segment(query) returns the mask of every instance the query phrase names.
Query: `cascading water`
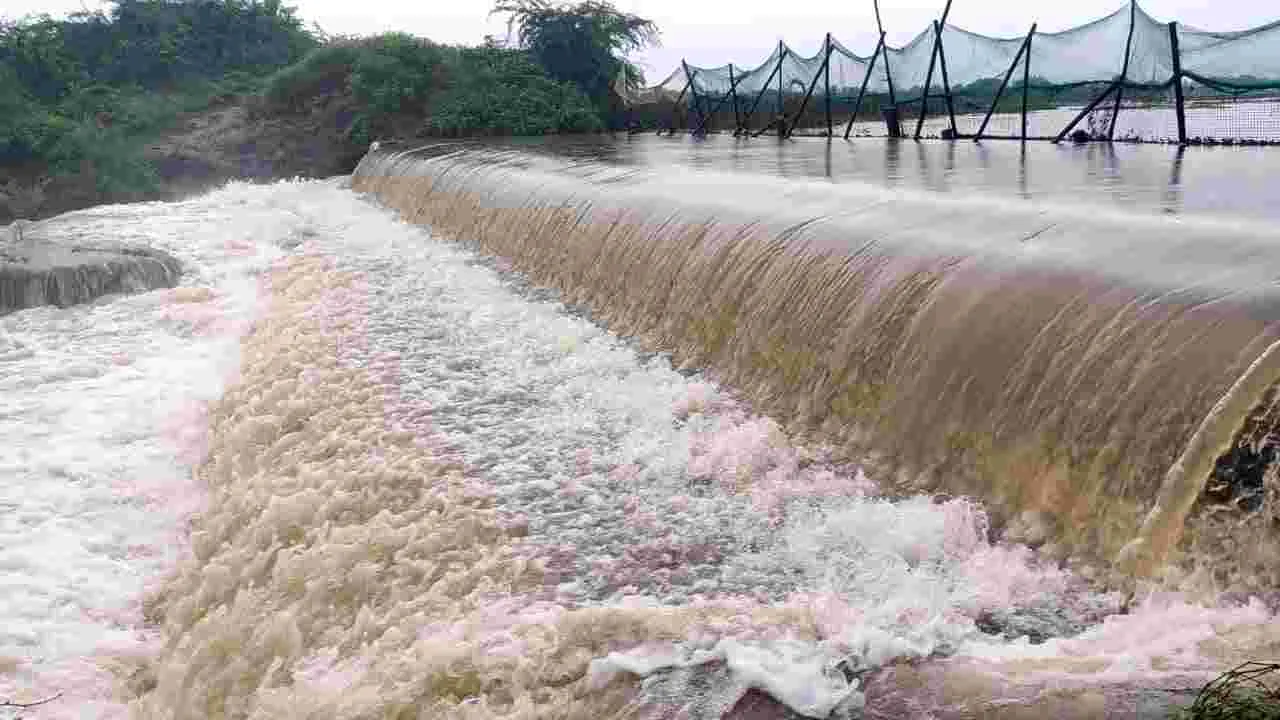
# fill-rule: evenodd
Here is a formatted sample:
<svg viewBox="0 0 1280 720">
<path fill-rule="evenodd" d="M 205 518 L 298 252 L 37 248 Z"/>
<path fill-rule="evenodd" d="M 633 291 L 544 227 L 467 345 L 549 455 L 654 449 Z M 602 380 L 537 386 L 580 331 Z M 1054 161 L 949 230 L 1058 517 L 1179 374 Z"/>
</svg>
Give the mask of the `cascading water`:
<svg viewBox="0 0 1280 720">
<path fill-rule="evenodd" d="M 432 227 L 419 229 L 334 181 L 233 186 L 185 203 L 98 210 L 98 230 L 164 246 L 195 269 L 180 288 L 75 309 L 23 311 L 2 320 L 23 339 L 0 356 L 18 389 L 64 382 L 67 392 L 22 394 L 26 414 L 78 427 L 119 426 L 111 437 L 156 451 L 167 437 L 175 458 L 145 464 L 157 484 L 197 501 L 184 556 L 138 609 L 100 608 L 120 598 L 75 597 L 85 616 L 61 615 L 70 644 L 4 632 L 38 611 L 40 592 L 16 609 L 0 603 L 0 697 L 47 698 L 97 664 L 115 671 L 118 687 L 75 693 L 42 707 L 37 717 L 84 717 L 73 696 L 107 706 L 113 696 L 139 718 L 641 718 L 1162 717 L 1222 668 L 1277 647 L 1280 625 L 1265 598 L 1147 593 L 1137 602 L 1100 590 L 1078 558 L 1130 543 L 1180 452 L 1221 434 L 1203 419 L 1240 414 L 1233 397 L 1267 408 L 1225 431 L 1237 451 L 1261 445 L 1275 414 L 1257 363 L 1271 336 L 1264 232 L 1244 223 L 1229 227 L 1235 257 L 1187 254 L 1212 224 L 1131 217 L 1133 232 L 1162 233 L 1175 254 L 1159 264 L 1133 235 L 1101 270 L 1088 242 L 1046 230 L 1011 251 L 989 228 L 1024 237 L 1069 215 L 1097 237 L 1121 218 L 968 202 L 795 182 L 779 209 L 777 185 L 712 174 L 664 176 L 524 153 L 467 154 L 368 158 L 353 181 Z M 139 402 L 65 372 L 49 380 L 29 350 L 47 351 L 70 328 L 78 353 L 107 368 L 126 350 L 135 363 L 120 372 L 152 392 Z M 147 524 L 94 494 L 96 518 L 115 518 L 105 549 L 153 546 L 185 508 L 155 502 Z M 68 504 L 62 475 L 30 473 L 27 484 L 49 491 L 0 497 L 30 519 Z M 933 464 L 933 485 L 974 490 L 975 497 L 891 491 L 890 458 L 913 472 L 912 453 Z M 77 462 L 77 483 L 109 487 L 142 464 L 112 448 L 107 463 Z M 1088 479 L 1108 484 L 1078 520 L 1113 524 L 1065 528 L 1054 502 L 1081 498 Z M 1254 464 L 1211 461 L 1209 495 L 1252 484 Z M 1175 560 L 1242 536 L 1201 518 Z M 1097 475 L 1064 475 L 1036 496 L 1031 471 L 1079 467 L 1063 448 L 1094 458 Z M 16 435 L 27 458 L 55 451 L 59 425 Z M 104 340 L 68 321 L 100 315 L 129 321 Z M 999 510 L 1026 508 L 996 538 L 981 493 Z M 860 254 L 820 253 L 844 236 L 862 219 Z M 199 372 L 180 373 L 184 336 L 211 361 Z M 64 606 L 73 594 L 56 563 L 44 570 Z M 1262 554 L 1241 553 L 1230 581 L 1249 591 L 1245 572 Z M 734 196 L 712 208 L 698 200 L 711 181 Z M 217 377 L 238 341 L 238 368 L 221 393 Z M 1106 464 L 1089 454 L 1099 436 L 1112 444 Z M 831 193 L 840 194 L 848 218 L 831 216 Z M 937 459 L 938 431 L 956 445 Z M 917 230 L 896 238 L 892 218 Z M 635 335 L 625 341 L 595 321 Z M 1123 423 L 1149 422 L 1150 436 Z M 992 469 L 1028 470 L 1002 479 Z"/>
<path fill-rule="evenodd" d="M 1256 591 L 1280 586 L 1280 547 L 1271 533 L 1244 539 L 1224 569 L 1225 548 L 1201 547 L 1206 532 L 1183 535 L 1184 521 L 1217 460 L 1280 377 L 1277 233 L 1272 225 L 1214 218 L 1165 218 L 1080 207 L 1050 206 L 738 174 L 667 172 L 507 148 L 437 145 L 416 151 L 370 154 L 356 171 L 355 183 L 415 220 L 507 259 L 535 280 L 590 308 L 616 330 L 693 366 L 707 366 L 761 408 L 887 458 L 907 489 L 976 494 L 1009 518 L 1021 514 L 1045 526 L 1058 554 L 1085 553 L 1148 576 L 1160 568 L 1178 543 L 1188 570 L 1211 563 L 1230 589 Z"/>
</svg>

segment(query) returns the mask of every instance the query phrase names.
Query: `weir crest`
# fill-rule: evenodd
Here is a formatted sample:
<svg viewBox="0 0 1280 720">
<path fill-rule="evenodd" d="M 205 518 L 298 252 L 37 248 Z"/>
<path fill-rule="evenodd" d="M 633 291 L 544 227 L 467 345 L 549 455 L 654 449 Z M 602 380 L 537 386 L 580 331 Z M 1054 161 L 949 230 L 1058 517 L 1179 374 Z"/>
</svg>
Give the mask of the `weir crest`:
<svg viewBox="0 0 1280 720">
<path fill-rule="evenodd" d="M 756 406 L 793 426 L 842 441 L 852 453 L 877 458 L 878 471 L 905 492 L 929 491 L 978 497 L 1013 528 L 1032 522 L 1051 552 L 1113 563 L 1121 570 L 1215 591 L 1257 591 L 1280 584 L 1280 541 L 1270 523 L 1276 468 L 1256 458 L 1270 456 L 1280 312 L 1273 230 L 1260 223 L 1204 218 L 1174 218 L 742 174 L 653 170 L 523 148 L 444 143 L 408 150 L 388 145 L 367 154 L 354 173 L 353 185 L 441 235 L 504 258 L 538 284 L 559 290 L 566 302 L 584 305 L 609 327 L 688 366 L 706 367 Z M 1248 473 L 1231 469 L 1240 458 L 1253 458 Z"/>
</svg>

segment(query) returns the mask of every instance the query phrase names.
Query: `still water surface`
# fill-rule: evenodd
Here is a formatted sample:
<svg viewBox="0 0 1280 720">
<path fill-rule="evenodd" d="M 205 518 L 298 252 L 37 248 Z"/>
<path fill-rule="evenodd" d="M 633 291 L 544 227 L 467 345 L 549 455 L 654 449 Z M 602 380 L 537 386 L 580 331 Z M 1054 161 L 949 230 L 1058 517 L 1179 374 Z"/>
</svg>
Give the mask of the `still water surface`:
<svg viewBox="0 0 1280 720">
<path fill-rule="evenodd" d="M 724 135 L 696 139 L 685 136 L 657 137 L 647 134 L 616 138 L 512 140 L 507 144 L 585 160 L 601 161 L 656 172 L 679 168 L 774 175 L 786 178 L 824 178 L 836 183 L 860 183 L 959 194 L 1102 206 L 1145 213 L 1221 215 L 1246 218 L 1280 219 L 1280 147 L 1187 147 L 1103 143 L 1081 145 L 993 140 L 984 142 L 859 138 L 830 142 L 820 138 L 794 138 L 780 143 L 776 138 L 739 139 Z"/>
</svg>

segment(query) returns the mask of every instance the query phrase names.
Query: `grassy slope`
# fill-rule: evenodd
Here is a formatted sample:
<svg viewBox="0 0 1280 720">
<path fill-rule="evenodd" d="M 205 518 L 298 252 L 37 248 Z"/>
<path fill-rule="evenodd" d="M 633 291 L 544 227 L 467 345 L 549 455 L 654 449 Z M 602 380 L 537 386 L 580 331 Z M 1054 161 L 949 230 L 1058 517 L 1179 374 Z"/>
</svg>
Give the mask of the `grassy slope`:
<svg viewBox="0 0 1280 720">
<path fill-rule="evenodd" d="M 0 225 L 19 217 L 40 218 L 101 203 L 179 197 L 233 178 L 264 180 L 286 177 L 322 177 L 350 172 L 373 138 L 597 131 L 602 125 L 589 100 L 572 86 L 551 80 L 521 53 L 493 48 L 442 48 L 398 33 L 360 40 L 332 43 L 261 81 L 239 75 L 169 94 L 109 94 L 77 110 L 92 138 L 78 147 L 101 150 L 74 173 L 57 173 L 46 160 L 0 168 Z"/>
</svg>

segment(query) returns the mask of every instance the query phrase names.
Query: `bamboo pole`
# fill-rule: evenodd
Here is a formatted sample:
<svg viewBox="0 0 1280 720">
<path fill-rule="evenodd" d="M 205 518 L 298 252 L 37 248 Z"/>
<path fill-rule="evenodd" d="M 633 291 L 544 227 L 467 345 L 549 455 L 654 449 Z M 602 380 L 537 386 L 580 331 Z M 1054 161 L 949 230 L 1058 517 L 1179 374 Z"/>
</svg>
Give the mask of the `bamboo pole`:
<svg viewBox="0 0 1280 720">
<path fill-rule="evenodd" d="M 1107 135 L 1108 142 L 1113 140 L 1123 94 L 1123 85 L 1127 80 L 1127 74 L 1130 58 L 1132 42 L 1136 21 L 1136 0 L 1130 0 L 1130 24 L 1126 42 L 1126 47 L 1122 67 L 1122 71 L 1117 84 L 1115 101 Z"/>
<path fill-rule="evenodd" d="M 824 44 L 825 48 L 823 64 L 815 74 L 810 83 L 800 107 L 796 115 L 796 122 L 789 125 L 786 132 L 786 137 L 790 137 L 794 129 L 794 125 L 799 122 L 806 108 L 819 79 L 827 70 L 831 53 L 830 36 L 829 33 Z"/>
<path fill-rule="evenodd" d="M 691 83 L 687 80 L 686 84 L 682 89 L 674 103 L 668 130 L 670 134 L 674 134 L 676 118 L 676 116 L 680 104 L 690 87 Z"/>
<path fill-rule="evenodd" d="M 958 133 L 953 100 L 946 63 L 945 50 L 942 39 L 942 23 L 935 22 L 935 29 L 941 75 L 944 93 L 950 124 L 953 139 L 958 137 Z M 947 7 L 949 11 L 950 2 Z"/>
<path fill-rule="evenodd" d="M 736 88 L 737 80 L 733 80 L 732 66 L 730 66 L 731 85 L 729 91 L 719 99 L 715 105 L 711 107 L 710 111 L 707 113 L 706 118 L 714 116 L 732 96 L 735 104 L 735 120 L 737 115 L 736 98 Z M 701 132 L 706 124 L 704 120 L 704 124 L 699 126 L 698 131 Z"/>
<path fill-rule="evenodd" d="M 828 49 L 824 71 L 825 101 L 825 117 L 827 128 L 827 138 L 833 137 L 832 110 L 831 90 L 830 77 L 830 58 L 833 50 L 831 34 L 832 33 L 828 32 L 826 38 Z"/>
<path fill-rule="evenodd" d="M 879 9 L 878 0 L 873 0 L 873 5 L 878 29 L 881 39 L 881 46 L 884 53 L 884 64 L 886 75 L 890 105 L 896 106 L 896 100 L 889 62 L 887 45 L 883 43 L 885 32 L 883 26 Z"/>
<path fill-rule="evenodd" d="M 741 117 L 738 97 L 736 91 L 737 80 L 735 78 L 733 65 L 729 64 L 729 72 L 731 84 L 730 89 L 730 93 L 732 97 L 733 108 L 735 117 L 735 134 L 741 127 Z"/>
<path fill-rule="evenodd" d="M 918 120 L 913 137 L 916 140 L 920 139 L 925 118 L 928 108 L 929 91 L 931 86 L 933 75 L 938 54 L 938 37 L 935 33 L 935 42 L 933 46 L 924 84 L 921 94 L 920 100 L 921 104 Z"/>
<path fill-rule="evenodd" d="M 1114 91 L 1119 87 L 1118 81 L 1113 81 L 1106 89 L 1087 106 L 1057 135 L 1053 141 L 1055 143 L 1060 143 L 1065 136 L 1087 115 L 1090 113 Z"/>
<path fill-rule="evenodd" d="M 844 134 L 844 140 L 848 139 L 866 90 L 877 60 L 884 47 L 884 34 L 881 33 L 876 49 L 872 56 L 863 80 L 861 84 L 855 104 Z"/>
<path fill-rule="evenodd" d="M 694 108 L 698 111 L 700 117 L 699 132 L 707 125 L 707 117 L 702 108 L 702 104 L 694 81 L 695 74 L 691 72 L 686 62 L 682 59 L 682 65 L 685 71 L 688 80 Z"/>
<path fill-rule="evenodd" d="M 1032 36 L 1035 32 L 1037 26 L 1033 23 L 1029 32 L 1010 65 L 974 139 L 978 140 L 982 138 L 999 101 L 1003 95 L 1013 74 L 1022 58 L 1023 54 L 1028 51 Z"/>
<path fill-rule="evenodd" d="M 1180 145 L 1187 145 L 1187 135 L 1181 64 L 1179 42 L 1177 30 L 1177 22 L 1170 22 L 1168 26 L 1169 30 L 1172 58 L 1173 76 L 1172 80 L 1175 94 L 1175 108 L 1177 121 L 1178 141 Z"/>
<path fill-rule="evenodd" d="M 783 45 L 782 41 L 779 41 L 780 53 L 779 62 L 778 85 L 778 115 L 785 115 L 785 109 L 783 93 L 784 74 L 782 71 L 782 67 L 786 54 L 786 49 Z"/>
<path fill-rule="evenodd" d="M 1022 96 L 1021 111 L 1021 140 L 1024 144 L 1027 139 L 1027 126 L 1028 100 L 1031 56 L 1031 35 L 1027 40 L 1027 51 L 1024 57 Z"/>
<path fill-rule="evenodd" d="M 748 124 L 751 116 L 755 111 L 772 81 L 774 74 L 780 73 L 782 62 L 781 54 L 779 60 L 775 65 L 774 69 L 761 87 L 754 100 L 751 107 L 743 119 L 743 131 L 749 131 Z M 779 45 L 781 48 L 781 41 Z"/>
</svg>

